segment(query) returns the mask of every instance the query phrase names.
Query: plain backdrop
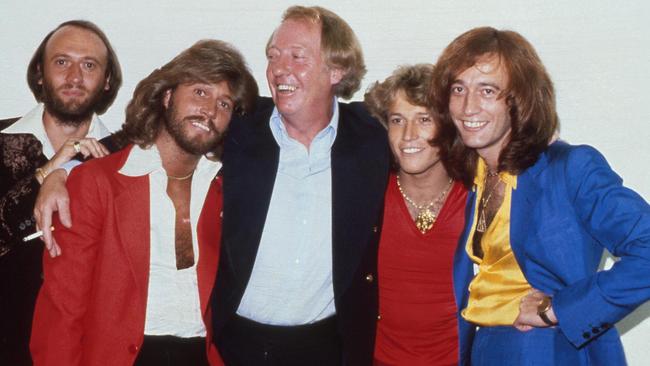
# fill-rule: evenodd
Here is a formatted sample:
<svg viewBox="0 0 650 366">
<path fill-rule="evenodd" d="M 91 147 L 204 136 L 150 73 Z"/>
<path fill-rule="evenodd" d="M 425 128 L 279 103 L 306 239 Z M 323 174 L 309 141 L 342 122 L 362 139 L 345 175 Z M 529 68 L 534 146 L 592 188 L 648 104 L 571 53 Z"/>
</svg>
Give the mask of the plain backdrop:
<svg viewBox="0 0 650 366">
<path fill-rule="evenodd" d="M 458 35 L 471 28 L 485 25 L 518 31 L 535 46 L 555 83 L 562 138 L 574 144 L 590 144 L 600 150 L 629 187 L 640 193 L 647 201 L 650 197 L 650 53 L 650 2 L 642 0 L 622 1 L 560 1 L 554 0 L 536 1 L 504 0 L 500 1 L 404 0 L 358 1 L 324 0 L 302 4 L 324 6 L 342 16 L 354 29 L 363 47 L 368 71 L 361 90 L 353 97 L 359 101 L 370 83 L 385 79 L 397 65 L 435 61 L 444 47 Z M 77 18 L 91 20 L 103 29 L 113 44 L 122 66 L 125 81 L 113 106 L 102 118 L 111 130 L 117 130 L 123 121 L 124 109 L 138 81 L 199 39 L 216 38 L 235 44 L 245 56 L 257 80 L 263 95 L 269 95 L 265 77 L 265 45 L 271 33 L 278 24 L 283 10 L 296 3 L 283 0 L 267 1 L 242 0 L 230 2 L 215 0 L 176 1 L 98 0 L 72 1 L 0 0 L 0 118 L 21 116 L 36 104 L 25 80 L 26 67 L 34 51 L 44 36 L 61 22 Z M 646 305 L 619 324 L 630 365 L 647 365 L 650 358 L 650 305 Z"/>
</svg>

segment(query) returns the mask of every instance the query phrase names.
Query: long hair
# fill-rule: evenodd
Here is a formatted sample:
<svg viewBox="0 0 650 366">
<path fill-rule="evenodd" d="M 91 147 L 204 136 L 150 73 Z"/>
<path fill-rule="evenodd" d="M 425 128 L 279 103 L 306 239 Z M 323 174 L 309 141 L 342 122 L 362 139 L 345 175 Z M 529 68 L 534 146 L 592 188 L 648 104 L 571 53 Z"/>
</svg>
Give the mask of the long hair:
<svg viewBox="0 0 650 366">
<path fill-rule="evenodd" d="M 552 81 L 532 45 L 521 35 L 513 31 L 496 30 L 490 27 L 479 27 L 471 30 L 457 37 L 443 52 L 437 62 L 432 82 L 431 99 L 435 110 L 439 111 L 442 124 L 441 134 L 453 140 L 449 158 L 456 164 L 464 165 L 470 171 L 475 172 L 477 157 L 477 153 L 472 149 L 466 148 L 462 143 L 449 113 L 449 103 L 451 87 L 458 75 L 485 56 L 496 57 L 508 76 L 508 85 L 499 97 L 505 99 L 508 106 L 512 127 L 509 141 L 499 155 L 498 170 L 518 174 L 534 164 L 548 145 L 559 125 L 555 104 L 555 95 Z"/>
<path fill-rule="evenodd" d="M 333 12 L 318 6 L 309 7 L 299 6 L 292 6 L 285 11 L 282 18 L 283 22 L 287 20 L 305 20 L 321 26 L 321 48 L 324 61 L 330 68 L 342 70 L 343 76 L 341 80 L 334 88 L 335 95 L 348 100 L 360 87 L 361 81 L 366 73 L 366 68 L 361 46 L 353 30 L 343 19 Z M 267 45 L 267 50 L 273 36 L 272 34 Z"/>
<path fill-rule="evenodd" d="M 235 48 L 225 42 L 214 40 L 201 40 L 182 52 L 169 62 L 159 69 L 155 70 L 136 86 L 133 96 L 126 109 L 126 120 L 116 137 L 121 145 L 128 142 L 137 144 L 144 148 L 151 146 L 155 140 L 164 124 L 165 110 L 163 102 L 166 91 L 172 90 L 181 84 L 198 82 L 216 84 L 223 81 L 227 82 L 232 94 L 235 105 L 234 112 L 242 114 L 251 110 L 258 95 L 257 85 L 242 56 Z"/>
<path fill-rule="evenodd" d="M 101 39 L 107 50 L 107 65 L 104 79 L 108 78 L 109 90 L 101 89 L 102 96 L 93 107 L 95 113 L 102 114 L 112 105 L 122 84 L 122 75 L 120 65 L 117 56 L 104 32 L 96 25 L 90 21 L 82 20 L 71 20 L 62 23 L 49 33 L 46 36 L 42 41 L 32 57 L 27 70 L 27 82 L 37 102 L 43 102 L 43 87 L 39 82 L 43 77 L 45 50 L 48 42 L 55 32 L 64 27 L 71 26 L 81 28 L 89 31 L 95 34 Z"/>
</svg>

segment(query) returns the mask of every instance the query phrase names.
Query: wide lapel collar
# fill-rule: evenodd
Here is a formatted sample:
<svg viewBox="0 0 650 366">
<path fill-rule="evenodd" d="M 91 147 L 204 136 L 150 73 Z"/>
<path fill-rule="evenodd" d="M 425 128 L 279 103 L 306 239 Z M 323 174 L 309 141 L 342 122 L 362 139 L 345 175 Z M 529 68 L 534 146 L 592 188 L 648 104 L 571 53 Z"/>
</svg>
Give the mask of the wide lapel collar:
<svg viewBox="0 0 650 366">
<path fill-rule="evenodd" d="M 270 130 L 269 121 L 273 105 L 251 116 L 240 121 L 235 121 L 225 145 L 223 170 L 223 220 L 222 243 L 222 264 L 228 265 L 231 271 L 235 272 L 240 292 L 244 290 L 252 271 L 269 207 L 279 161 L 279 148 Z"/>
<path fill-rule="evenodd" d="M 197 239 L 199 247 L 199 260 L 197 266 L 197 273 L 200 301 L 203 315 L 205 314 L 208 307 L 211 292 L 216 278 L 217 268 L 219 260 L 219 251 L 221 235 L 222 197 L 220 177 L 215 177 L 211 183 L 202 208 L 197 225 Z"/>
<path fill-rule="evenodd" d="M 378 235 L 378 223 L 382 214 L 383 198 L 387 183 L 388 161 L 387 143 L 376 136 L 361 134 L 356 125 L 367 123 L 354 114 L 350 105 L 339 103 L 339 121 L 336 139 L 332 148 L 331 158 L 332 174 L 332 233 L 333 281 L 335 296 L 340 296 L 350 284 L 369 243 L 371 235 Z M 378 142 L 386 146 L 377 147 Z"/>
<path fill-rule="evenodd" d="M 529 233 L 529 228 L 535 207 L 541 194 L 541 189 L 537 182 L 537 176 L 548 164 L 547 156 L 543 152 L 535 164 L 517 176 L 517 188 L 513 190 L 511 203 L 510 226 L 510 242 L 512 250 L 523 273 L 527 273 L 526 266 L 526 262 L 523 256 L 523 248 L 527 240 L 527 236 Z"/>
<path fill-rule="evenodd" d="M 116 180 L 118 184 L 114 207 L 116 220 L 117 230 L 134 278 L 141 294 L 146 298 L 148 283 L 150 263 L 150 193 L 148 176 L 129 177 L 116 172 Z"/>
<path fill-rule="evenodd" d="M 459 313 L 467 304 L 469 294 L 468 289 L 469 283 L 473 277 L 473 265 L 466 251 L 466 243 L 473 224 L 476 199 L 476 187 L 468 192 L 465 211 L 465 226 L 456 248 L 454 256 L 453 271 L 453 284 L 456 303 Z"/>
</svg>

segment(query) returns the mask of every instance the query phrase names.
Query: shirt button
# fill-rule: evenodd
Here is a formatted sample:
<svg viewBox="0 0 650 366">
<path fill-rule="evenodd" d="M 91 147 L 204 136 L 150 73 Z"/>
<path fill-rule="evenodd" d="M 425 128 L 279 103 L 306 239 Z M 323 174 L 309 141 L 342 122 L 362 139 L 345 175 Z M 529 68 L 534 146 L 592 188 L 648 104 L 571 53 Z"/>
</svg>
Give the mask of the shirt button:
<svg viewBox="0 0 650 366">
<path fill-rule="evenodd" d="M 377 233 L 378 231 L 378 226 L 373 226 L 372 229 L 373 233 Z"/>
<path fill-rule="evenodd" d="M 134 354 L 138 352 L 138 346 L 137 346 L 133 344 L 131 344 L 130 346 L 129 344 L 128 351 L 133 354 Z"/>
<path fill-rule="evenodd" d="M 368 283 L 372 283 L 374 280 L 374 276 L 371 274 L 367 274 L 369 275 L 366 275 L 365 279 Z"/>
<path fill-rule="evenodd" d="M 378 315 L 377 318 L 378 321 L 382 319 L 381 315 Z"/>
</svg>

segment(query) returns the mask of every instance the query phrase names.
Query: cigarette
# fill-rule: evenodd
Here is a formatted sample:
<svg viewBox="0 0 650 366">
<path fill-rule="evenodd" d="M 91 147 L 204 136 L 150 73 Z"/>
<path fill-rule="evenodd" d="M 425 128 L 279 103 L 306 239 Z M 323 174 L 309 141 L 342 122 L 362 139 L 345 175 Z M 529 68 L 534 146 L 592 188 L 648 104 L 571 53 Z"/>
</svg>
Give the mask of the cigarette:
<svg viewBox="0 0 650 366">
<path fill-rule="evenodd" d="M 44 231 L 40 230 L 27 236 L 23 238 L 23 242 L 26 242 L 43 236 L 43 232 Z M 52 231 L 54 231 L 54 227 L 52 225 L 51 230 Z"/>
</svg>

